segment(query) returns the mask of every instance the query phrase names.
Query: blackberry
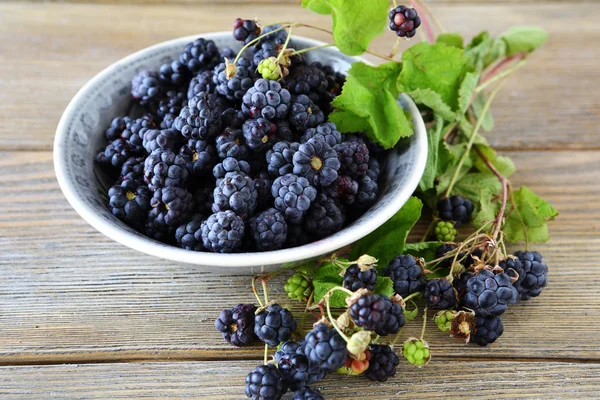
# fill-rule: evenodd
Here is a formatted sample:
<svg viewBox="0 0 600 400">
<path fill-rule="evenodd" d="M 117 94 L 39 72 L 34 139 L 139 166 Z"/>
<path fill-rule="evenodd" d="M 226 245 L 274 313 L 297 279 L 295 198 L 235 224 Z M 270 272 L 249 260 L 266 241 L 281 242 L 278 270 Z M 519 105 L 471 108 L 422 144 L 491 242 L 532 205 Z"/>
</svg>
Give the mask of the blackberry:
<svg viewBox="0 0 600 400">
<path fill-rule="evenodd" d="M 183 107 L 180 114 L 176 119 L 174 123 L 175 128 L 182 133 L 183 136 L 188 139 L 192 138 L 197 139 L 208 139 L 215 136 L 221 131 L 222 125 L 221 114 L 225 108 L 224 102 L 217 96 L 206 92 L 202 92 L 190 99 L 187 106 Z"/>
<path fill-rule="evenodd" d="M 154 130 L 158 128 L 158 126 L 154 116 L 147 114 L 139 118 L 128 123 L 126 129 L 122 132 L 121 136 L 128 144 L 133 151 L 139 154 L 146 152 L 152 152 L 147 149 L 144 140 L 144 136 L 148 130 Z"/>
<path fill-rule="evenodd" d="M 228 210 L 213 214 L 206 220 L 202 223 L 201 230 L 201 235 L 204 247 L 211 251 L 221 253 L 232 253 L 241 247 L 243 236 L 244 238 L 244 223 L 241 217 L 237 216 L 233 211 Z"/>
<path fill-rule="evenodd" d="M 226 176 L 227 173 L 234 172 L 242 172 L 246 174 L 250 174 L 250 166 L 247 161 L 242 160 L 238 160 L 232 157 L 227 157 L 220 163 L 216 164 L 213 170 L 213 175 L 218 181 Z"/>
<path fill-rule="evenodd" d="M 224 178 L 219 181 L 214 191 L 214 202 L 212 208 L 213 213 L 221 211 L 231 210 L 245 219 L 248 216 L 253 213 L 257 205 L 257 194 L 254 182 L 249 176 L 242 172 L 231 172 L 226 174 Z"/>
<path fill-rule="evenodd" d="M 275 353 L 274 358 L 277 363 L 277 366 L 282 375 L 286 387 L 296 390 L 303 388 L 304 386 L 308 384 L 309 379 L 314 379 L 315 375 L 310 373 L 310 370 L 308 358 L 304 354 L 304 347 L 298 343 L 293 341 L 287 341 L 280 346 L 279 350 Z"/>
<path fill-rule="evenodd" d="M 212 68 L 220 62 L 220 53 L 215 43 L 211 40 L 206 40 L 202 38 L 199 38 L 194 41 L 186 45 L 184 50 L 180 55 L 179 59 L 180 63 L 187 67 L 192 73 L 196 74 L 202 70 Z"/>
<path fill-rule="evenodd" d="M 175 60 L 169 63 L 162 64 L 159 69 L 160 79 L 170 85 L 173 85 L 177 87 L 186 87 L 189 81 L 190 76 L 190 72 L 185 65 L 183 65 L 179 60 Z"/>
<path fill-rule="evenodd" d="M 113 119 L 109 128 L 105 131 L 105 135 L 108 141 L 112 141 L 118 138 L 120 138 L 123 132 L 127 127 L 127 126 L 133 122 L 133 119 L 127 116 L 122 117 L 117 117 Z"/>
<path fill-rule="evenodd" d="M 279 400 L 285 393 L 286 389 L 284 385 L 280 371 L 273 364 L 268 364 L 254 368 L 254 371 L 247 375 L 245 382 L 246 386 L 245 392 L 247 397 L 253 400 Z"/>
<path fill-rule="evenodd" d="M 284 43 L 287 39 L 288 33 L 286 29 L 282 29 L 274 33 L 270 34 L 269 33 L 277 30 L 281 28 L 281 25 L 278 24 L 274 25 L 270 25 L 262 27 L 262 34 L 264 37 L 258 43 L 262 43 L 265 41 L 271 41 L 275 43 L 280 45 Z"/>
<path fill-rule="evenodd" d="M 291 100 L 291 96 L 288 90 L 283 88 L 278 82 L 264 79 L 258 79 L 247 91 L 243 96 L 242 103 L 242 111 L 252 119 L 264 118 L 269 120 L 282 119 L 286 118 Z"/>
<path fill-rule="evenodd" d="M 301 246 L 310 243 L 312 240 L 311 236 L 305 231 L 302 225 L 294 224 L 289 223 L 288 226 L 288 235 L 286 243 L 286 248 L 291 248 Z"/>
<path fill-rule="evenodd" d="M 292 126 L 300 132 L 303 132 L 311 128 L 315 128 L 324 122 L 325 118 L 324 114 L 318 106 L 306 95 L 300 95 L 291 101 L 290 105 L 289 118 Z"/>
<path fill-rule="evenodd" d="M 233 60 L 236 58 L 237 54 L 238 53 L 229 47 L 223 47 L 221 48 L 220 49 L 220 58 L 221 60 L 226 58 L 229 60 Z"/>
<path fill-rule="evenodd" d="M 386 150 L 379 144 L 374 142 L 363 133 L 359 133 L 357 134 L 348 134 L 344 135 L 345 141 L 357 141 L 366 144 L 371 156 L 382 155 Z"/>
<path fill-rule="evenodd" d="M 362 288 L 372 291 L 375 286 L 377 277 L 377 273 L 375 267 L 364 270 L 361 269 L 358 264 L 354 264 L 346 269 L 343 280 L 343 286 L 348 289 L 352 291 L 356 291 Z"/>
<path fill-rule="evenodd" d="M 216 147 L 219 157 L 223 159 L 230 157 L 238 159 L 243 159 L 247 158 L 249 154 L 249 150 L 245 143 L 242 130 L 228 127 L 216 138 Z"/>
<path fill-rule="evenodd" d="M 300 64 L 291 68 L 289 76 L 286 78 L 284 83 L 292 95 L 307 95 L 314 103 L 320 103 L 321 96 L 326 93 L 328 84 L 325 74 L 318 66 L 313 64 L 309 65 Z"/>
<path fill-rule="evenodd" d="M 324 193 L 335 200 L 347 205 L 355 203 L 359 188 L 359 183 L 347 176 L 341 175 L 329 186 L 323 188 Z"/>
<path fill-rule="evenodd" d="M 195 188 L 193 192 L 193 196 L 196 207 L 196 212 L 204 214 L 211 212 L 211 208 L 213 201 L 213 195 L 214 187 L 207 185 Z"/>
<path fill-rule="evenodd" d="M 284 287 L 285 292 L 287 293 L 289 298 L 300 301 L 306 301 L 312 289 L 310 278 L 301 272 L 295 272 L 293 276 L 288 279 Z"/>
<path fill-rule="evenodd" d="M 369 167 L 368 165 L 370 157 L 368 148 L 365 144 L 357 142 L 344 142 L 334 147 L 337 153 L 340 163 L 340 174 L 347 175 L 356 180 L 365 175 Z"/>
<path fill-rule="evenodd" d="M 179 246 L 187 250 L 199 251 L 203 250 L 201 234 L 200 229 L 202 221 L 205 217 L 201 214 L 195 214 L 190 221 L 179 226 L 175 232 L 175 238 Z"/>
<path fill-rule="evenodd" d="M 252 20 L 244 20 L 238 17 L 234 22 L 233 29 L 234 27 L 233 34 L 234 39 L 241 42 L 245 45 L 249 43 L 257 38 L 261 35 L 262 29 L 257 25 L 256 21 Z"/>
<path fill-rule="evenodd" d="M 247 118 L 242 111 L 231 107 L 225 110 L 221 115 L 221 118 L 223 122 L 223 126 L 226 128 L 241 129 L 243 125 Z"/>
<path fill-rule="evenodd" d="M 340 168 L 340 163 L 336 151 L 330 147 L 322 136 L 317 136 L 298 146 L 298 150 L 293 157 L 293 173 L 299 176 L 305 177 L 309 182 L 315 186 L 324 187 L 331 185 L 338 177 L 338 171 Z"/>
<path fill-rule="evenodd" d="M 416 34 L 416 30 L 421 24 L 421 20 L 417 12 L 414 8 L 410 8 L 401 5 L 391 10 L 389 14 L 390 24 L 390 30 L 395 31 L 398 37 L 412 38 Z"/>
<path fill-rule="evenodd" d="M 150 201 L 152 194 L 148 188 L 141 181 L 129 179 L 111 187 L 108 192 L 109 200 L 109 206 L 112 214 L 121 220 L 125 221 L 129 225 L 137 228 L 145 218 L 150 208 Z"/>
<path fill-rule="evenodd" d="M 215 328 L 221 333 L 224 340 L 228 343 L 238 347 L 243 346 L 250 345 L 255 338 L 254 331 L 254 323 L 256 306 L 252 304 L 238 304 L 234 308 L 222 310 L 219 317 L 215 322 Z"/>
<path fill-rule="evenodd" d="M 513 284 L 519 293 L 520 300 L 527 300 L 540 294 L 542 290 L 547 284 L 547 279 L 548 267 L 543 261 L 541 254 L 537 252 L 526 252 L 518 251 L 513 255 L 517 258 L 510 258 L 499 264 L 509 276 L 514 277 L 516 272 L 519 276 Z"/>
<path fill-rule="evenodd" d="M 143 228 L 143 234 L 152 239 L 166 244 L 175 245 L 174 238 L 175 228 L 163 225 L 158 225 L 154 223 L 154 220 L 148 219 L 145 224 Z"/>
<path fill-rule="evenodd" d="M 164 188 L 159 188 L 155 191 L 150 203 L 152 208 L 149 212 L 149 219 L 156 228 L 171 228 L 175 229 L 185 222 L 191 215 L 194 208 L 193 197 L 186 189 L 178 187 L 166 187 Z"/>
<path fill-rule="evenodd" d="M 193 78 L 191 80 L 188 87 L 187 94 L 187 99 L 189 100 L 201 93 L 205 93 L 214 94 L 216 90 L 216 86 L 213 81 L 213 69 L 202 72 Z"/>
<path fill-rule="evenodd" d="M 257 68 L 262 61 L 269 58 L 274 57 L 278 57 L 279 52 L 281 45 L 269 40 L 266 38 L 264 39 L 266 40 L 259 44 L 258 48 L 255 52 L 253 56 L 252 62 L 254 67 Z"/>
<path fill-rule="evenodd" d="M 249 223 L 250 232 L 258 251 L 268 251 L 277 250 L 281 248 L 285 242 L 287 237 L 287 224 L 282 213 L 273 208 L 270 208 L 251 219 Z"/>
<path fill-rule="evenodd" d="M 155 71 L 145 70 L 139 73 L 133 78 L 132 83 L 131 94 L 134 99 L 144 106 L 151 106 L 155 103 L 157 103 L 159 99 L 164 93 L 164 87 L 159 78 L 159 76 Z"/>
<path fill-rule="evenodd" d="M 276 140 L 276 125 L 267 119 L 261 118 L 254 120 L 250 119 L 245 122 L 243 126 L 243 133 L 247 144 L 250 149 L 256 152 L 260 152 L 266 150 L 271 147 Z"/>
<path fill-rule="evenodd" d="M 452 308 L 456 305 L 456 294 L 450 282 L 445 279 L 432 279 L 427 282 L 424 294 L 424 297 L 429 308 L 435 310 L 446 310 Z"/>
<path fill-rule="evenodd" d="M 323 136 L 326 142 L 333 148 L 337 145 L 342 144 L 342 136 L 334 123 L 328 122 L 319 125 L 315 128 L 307 129 L 304 133 L 301 138 L 301 142 L 304 143 L 317 135 Z"/>
<path fill-rule="evenodd" d="M 492 272 L 487 270 L 481 270 L 478 274 L 474 276 L 467 281 L 467 290 L 464 299 L 466 307 L 474 311 L 477 316 L 498 316 L 505 312 L 509 305 L 514 304 L 518 298 L 518 292 L 513 286 L 510 278 L 506 273 L 501 273 L 496 275 Z"/>
<path fill-rule="evenodd" d="M 120 176 L 123 177 L 127 176 L 132 177 L 138 180 L 143 179 L 144 171 L 144 167 L 145 157 L 130 157 L 122 166 Z"/>
<path fill-rule="evenodd" d="M 379 161 L 374 157 L 370 157 L 369 163 L 369 167 L 366 174 L 369 177 L 375 182 L 379 182 L 380 172 L 381 170 Z"/>
<path fill-rule="evenodd" d="M 293 171 L 293 155 L 297 152 L 300 145 L 295 142 L 281 141 L 274 144 L 273 148 L 267 151 L 266 155 L 267 167 L 268 171 L 272 176 L 277 177 L 285 175 Z"/>
<path fill-rule="evenodd" d="M 402 307 L 398 303 L 394 302 L 388 297 L 377 294 L 365 294 L 358 298 L 350 307 L 350 316 L 356 325 L 361 326 L 370 331 L 372 331 L 381 336 L 386 336 L 391 334 L 395 334 L 404 326 L 405 320 Z"/>
<path fill-rule="evenodd" d="M 297 224 L 301 223 L 305 215 L 309 209 L 312 203 L 316 199 L 317 193 L 315 188 L 311 186 L 307 179 L 291 174 L 287 174 L 277 178 L 273 183 L 272 192 L 275 208 L 284 213 L 286 220 L 293 224 Z"/>
<path fill-rule="evenodd" d="M 186 168 L 191 176 L 199 176 L 206 175 L 206 173 L 212 171 L 217 161 L 217 157 L 215 148 L 208 140 L 194 139 L 189 139 L 187 143 L 180 149 L 180 155 L 186 159 Z"/>
<path fill-rule="evenodd" d="M 275 123 L 277 128 L 276 135 L 280 140 L 282 140 L 292 142 L 294 138 L 294 134 L 291 128 L 290 129 L 289 121 L 285 120 L 276 120 Z"/>
<path fill-rule="evenodd" d="M 470 335 L 470 342 L 475 343 L 481 346 L 486 346 L 494 342 L 503 334 L 504 330 L 501 316 L 489 316 L 485 317 L 481 316 L 476 316 L 476 326 L 475 333 Z"/>
<path fill-rule="evenodd" d="M 396 375 L 396 369 L 399 363 L 399 359 L 391 347 L 386 345 L 370 345 L 371 358 L 369 361 L 369 366 L 365 373 L 365 375 L 369 380 L 383 382 L 387 381 L 387 379 Z"/>
<path fill-rule="evenodd" d="M 240 57 L 235 66 L 235 74 L 229 78 L 228 76 L 225 63 L 221 63 L 215 67 L 213 75 L 213 82 L 216 88 L 216 92 L 232 103 L 240 103 L 245 93 L 253 86 L 256 74 L 252 64 L 249 60 Z"/>
<path fill-rule="evenodd" d="M 473 209 L 473 203 L 469 200 L 457 195 L 447 198 L 442 198 L 437 204 L 438 215 L 441 220 L 448 221 L 454 221 L 456 227 L 469 222 Z"/>
<path fill-rule="evenodd" d="M 271 304 L 255 315 L 255 321 L 254 332 L 257 337 L 271 347 L 275 347 L 291 338 L 292 333 L 296 330 L 297 325 L 291 312 L 277 304 Z"/>
<path fill-rule="evenodd" d="M 97 154 L 95 160 L 100 164 L 108 165 L 116 168 L 120 169 L 123 165 L 130 157 L 134 156 L 134 152 L 132 151 L 130 147 L 125 140 L 120 138 L 111 142 L 102 150 Z"/>
<path fill-rule="evenodd" d="M 182 108 L 186 105 L 187 101 L 187 97 L 185 92 L 181 91 L 173 90 L 169 90 L 166 94 L 164 98 L 160 100 L 157 107 L 156 113 L 160 118 L 164 118 L 167 115 L 179 115 Z"/>
<path fill-rule="evenodd" d="M 155 150 L 160 149 L 176 150 L 181 143 L 181 136 L 179 132 L 173 129 L 146 129 L 143 133 L 143 137 L 142 141 L 144 149 L 149 153 L 151 153 Z"/>
<path fill-rule="evenodd" d="M 323 65 L 319 62 L 315 62 L 311 64 L 313 64 L 324 72 L 327 82 L 327 91 L 331 96 L 332 99 L 336 97 L 341 94 L 343 86 L 346 80 L 346 75 L 336 71 L 329 65 Z"/>
<path fill-rule="evenodd" d="M 153 191 L 162 187 L 181 187 L 186 181 L 188 177 L 188 172 L 186 168 L 186 162 L 185 158 L 168 149 L 157 149 L 150 154 L 145 160 L 144 173 L 144 178 L 149 187 Z"/>
<path fill-rule="evenodd" d="M 334 328 L 324 323 L 317 323 L 314 327 L 312 331 L 308 332 L 305 338 L 304 353 L 308 359 L 311 366 L 327 371 L 327 372 L 336 370 L 345 364 L 348 353 L 345 341 Z"/>
<path fill-rule="evenodd" d="M 254 177 L 254 185 L 256 189 L 257 193 L 257 210 L 264 210 L 269 207 L 273 205 L 273 198 L 271 192 L 273 182 L 270 175 L 264 170 Z"/>
<path fill-rule="evenodd" d="M 475 274 L 469 271 L 464 271 L 466 272 L 461 273 L 458 277 L 453 279 L 452 285 L 456 291 L 459 302 L 462 307 L 464 304 L 464 297 L 467 291 L 467 283 Z"/>
<path fill-rule="evenodd" d="M 178 115 L 172 114 L 168 114 L 163 117 L 163 118 L 159 126 L 161 130 L 162 129 L 169 129 L 174 128 L 174 122 Z"/>
<path fill-rule="evenodd" d="M 336 204 L 334 200 L 323 194 L 319 194 L 312 203 L 310 208 L 305 216 L 303 224 L 305 231 L 313 235 L 318 238 L 323 238 L 339 231 L 342 227 L 344 223 L 344 215 L 341 209 Z"/>
<path fill-rule="evenodd" d="M 377 181 L 372 180 L 368 175 L 366 175 L 358 179 L 358 191 L 355 198 L 355 202 L 356 206 L 360 208 L 365 209 L 369 208 L 376 203 L 379 193 L 379 187 Z"/>
<path fill-rule="evenodd" d="M 398 255 L 386 266 L 383 272 L 383 276 L 389 276 L 393 282 L 395 293 L 404 298 L 413 293 L 425 291 L 426 281 L 424 277 L 423 267 L 419 265 L 416 259 L 410 255 Z"/>
<path fill-rule="evenodd" d="M 317 390 L 312 389 L 308 387 L 306 387 L 302 389 L 295 392 L 291 400 L 323 400 L 325 399 L 319 391 Z"/>
</svg>

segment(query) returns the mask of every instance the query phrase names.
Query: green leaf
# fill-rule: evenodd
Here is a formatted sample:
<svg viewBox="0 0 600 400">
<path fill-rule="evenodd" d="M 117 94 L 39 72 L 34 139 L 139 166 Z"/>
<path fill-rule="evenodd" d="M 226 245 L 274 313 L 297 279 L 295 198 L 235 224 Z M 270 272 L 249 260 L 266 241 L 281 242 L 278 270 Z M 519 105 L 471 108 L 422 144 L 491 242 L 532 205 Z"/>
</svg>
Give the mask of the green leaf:
<svg viewBox="0 0 600 400">
<path fill-rule="evenodd" d="M 454 121 L 456 113 L 444 102 L 439 94 L 428 88 L 423 89 L 417 89 L 407 94 L 415 101 L 415 103 L 424 105 L 431 109 L 445 120 L 448 121 Z"/>
<path fill-rule="evenodd" d="M 537 27 L 522 26 L 520 27 L 513 27 L 500 35 L 500 39 L 506 43 L 506 56 L 510 57 L 511 56 L 521 52 L 530 53 L 532 52 L 544 44 L 548 38 L 548 33 L 544 29 Z"/>
<path fill-rule="evenodd" d="M 406 244 L 404 251 L 405 254 L 409 254 L 415 257 L 425 259 L 426 261 L 430 261 L 436 258 L 436 251 L 439 246 L 444 243 L 437 241 L 433 241 L 431 242 L 426 242 L 410 243 Z"/>
<path fill-rule="evenodd" d="M 335 287 L 343 285 L 343 277 L 340 276 L 341 268 L 330 262 L 326 262 L 316 271 L 313 279 L 314 295 L 314 301 L 316 302 L 320 301 L 329 290 Z M 342 291 L 335 291 L 330 298 L 330 305 L 333 307 L 346 307 L 344 299 L 348 296 Z M 348 261 L 344 259 L 339 259 L 342 261 Z"/>
<path fill-rule="evenodd" d="M 455 163 L 448 166 L 443 173 L 439 175 L 437 179 L 436 192 L 439 195 L 446 191 L 448 188 L 453 176 L 458 168 L 458 163 Z M 463 163 L 461 168 L 457 175 L 457 181 L 460 181 L 469 171 L 472 167 L 472 161 L 468 156 Z M 453 146 L 448 146 L 448 148 L 453 155 L 458 159 L 460 158 L 465 151 L 466 145 L 465 143 L 461 143 Z"/>
<path fill-rule="evenodd" d="M 502 40 L 494 39 L 490 37 L 489 33 L 484 31 L 474 37 L 470 43 L 465 48 L 465 55 L 468 59 L 469 65 L 471 65 L 475 70 L 480 71 L 496 61 L 504 57 L 506 52 L 506 43 Z"/>
<path fill-rule="evenodd" d="M 352 248 L 349 258 L 356 259 L 364 254 L 368 254 L 378 259 L 378 271 L 382 270 L 397 255 L 402 253 L 408 234 L 421 215 L 422 202 L 415 197 L 411 197 L 403 207 L 389 220 L 373 232 L 355 243 Z"/>
<path fill-rule="evenodd" d="M 404 314 L 406 321 L 411 321 L 415 319 L 417 317 L 418 313 L 418 308 L 415 302 L 412 301 L 412 299 L 408 302 L 412 304 L 414 308 L 412 310 L 408 309 L 408 304 L 405 304 Z"/>
<path fill-rule="evenodd" d="M 458 33 L 444 33 L 439 35 L 436 39 L 436 43 L 439 43 L 447 45 L 447 46 L 454 47 L 462 49 L 464 48 L 463 40 L 462 36 Z"/>
<path fill-rule="evenodd" d="M 471 222 L 473 226 L 477 229 L 495 219 L 500 208 L 500 202 L 497 194 L 493 189 L 486 187 L 480 188 L 478 199 L 475 204 L 475 208 Z"/>
<path fill-rule="evenodd" d="M 435 187 L 435 180 L 438 175 L 440 168 L 439 161 L 440 163 L 440 159 L 448 156 L 444 154 L 440 154 L 448 151 L 445 146 L 439 146 L 442 140 L 441 136 L 444 126 L 444 121 L 437 113 L 435 116 L 435 123 L 428 131 L 427 140 L 428 138 L 428 152 L 425 170 L 419 184 L 419 189 L 423 192 Z"/>
<path fill-rule="evenodd" d="M 330 15 L 332 13 L 332 9 L 326 0 L 302 0 L 302 7 L 310 10 L 318 14 L 326 15 Z"/>
<path fill-rule="evenodd" d="M 481 74 L 474 72 L 468 72 L 465 76 L 460 86 L 459 91 L 458 106 L 458 110 L 457 114 L 462 115 L 466 112 L 471 102 L 471 98 L 473 95 L 478 83 Z"/>
<path fill-rule="evenodd" d="M 377 276 L 376 283 L 373 292 L 388 297 L 390 297 L 394 295 L 393 281 L 388 277 Z"/>
<path fill-rule="evenodd" d="M 487 188 L 491 193 L 496 194 L 501 192 L 502 186 L 500 182 L 496 176 L 490 172 L 477 172 L 473 173 L 469 173 L 456 182 L 452 190 L 452 194 L 457 194 L 476 202 L 478 201 L 481 194 L 481 188 Z"/>
<path fill-rule="evenodd" d="M 330 262 L 325 262 L 315 273 L 312 281 L 317 281 L 337 283 L 341 285 L 344 277 L 340 276 L 341 268 L 337 266 Z M 347 261 L 344 259 L 339 259 L 342 261 Z"/>
<path fill-rule="evenodd" d="M 318 281 L 313 283 L 314 287 L 314 302 L 319 302 L 328 291 L 335 287 L 341 286 L 335 283 Z M 329 301 L 332 308 L 344 308 L 347 306 L 344 300 L 348 297 L 347 293 L 340 290 L 335 290 L 332 294 Z"/>
<path fill-rule="evenodd" d="M 478 148 L 492 164 L 504 177 L 508 177 L 513 174 L 516 170 L 515 164 L 509 157 L 503 156 L 499 156 L 492 147 L 483 145 L 478 145 Z M 474 165 L 479 171 L 484 172 L 490 172 L 489 168 L 474 151 L 472 155 L 474 161 Z"/>
<path fill-rule="evenodd" d="M 519 190 L 513 193 L 514 203 L 512 205 L 514 208 L 507 217 L 503 230 L 508 241 L 514 243 L 521 241 L 527 240 L 532 243 L 537 243 L 546 242 L 549 238 L 547 222 L 554 219 L 558 213 L 551 205 L 523 185 Z"/>
<path fill-rule="evenodd" d="M 397 103 L 398 91 L 395 85 L 401 70 L 401 64 L 392 62 L 375 67 L 361 62 L 353 63 L 343 88 L 343 93 L 332 102 L 336 109 L 330 116 L 329 120 L 335 123 L 340 132 L 350 132 L 365 131 L 368 137 L 388 149 L 393 147 L 401 137 L 407 137 L 413 135 L 413 128 L 404 111 Z"/>
<path fill-rule="evenodd" d="M 481 93 L 476 96 L 472 104 L 472 108 L 476 118 L 479 119 L 484 107 L 487 100 L 485 96 Z M 494 127 L 494 121 L 490 108 L 488 110 L 483 118 L 482 124 L 481 126 L 486 132 L 490 132 Z"/>
<path fill-rule="evenodd" d="M 440 95 L 442 100 L 453 109 L 458 109 L 458 91 L 461 83 L 466 73 L 473 69 L 467 64 L 468 60 L 462 49 L 447 46 L 443 44 L 429 44 L 423 41 L 411 47 L 402 54 L 403 65 L 398 84 L 400 91 L 409 92 L 419 89 L 430 89 Z"/>
</svg>

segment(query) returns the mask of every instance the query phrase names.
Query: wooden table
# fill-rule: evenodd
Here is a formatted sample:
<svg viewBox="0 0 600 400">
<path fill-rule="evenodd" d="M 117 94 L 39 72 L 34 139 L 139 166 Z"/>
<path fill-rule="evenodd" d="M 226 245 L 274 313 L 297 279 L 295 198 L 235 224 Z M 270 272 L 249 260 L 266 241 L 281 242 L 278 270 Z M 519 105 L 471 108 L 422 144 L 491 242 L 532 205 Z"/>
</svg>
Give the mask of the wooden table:
<svg viewBox="0 0 600 400">
<path fill-rule="evenodd" d="M 263 359 L 261 346 L 236 350 L 222 341 L 212 323 L 222 307 L 253 300 L 248 277 L 198 272 L 194 266 L 173 264 L 144 255 L 117 244 L 95 231 L 73 211 L 58 188 L 52 166 L 52 145 L 55 127 L 66 104 L 83 84 L 102 68 L 138 49 L 175 37 L 229 28 L 233 18 L 261 16 L 278 20 L 301 20 L 327 27 L 328 19 L 300 10 L 295 0 L 276 0 L 224 2 L 191 0 L 159 5 L 119 5 L 106 1 L 95 4 L 0 2 L 0 398 L 174 398 L 241 399 L 246 374 Z M 504 319 L 505 333 L 497 343 L 487 348 L 461 345 L 438 332 L 428 335 L 434 358 L 430 365 L 420 370 L 402 362 L 397 377 L 383 384 L 372 384 L 364 379 L 332 376 L 319 385 L 328 399 L 451 398 L 600 398 L 600 142 L 600 32 L 598 3 L 571 1 L 481 1 L 436 1 L 432 5 L 445 26 L 470 36 L 485 28 L 495 34 L 514 24 L 538 24 L 550 31 L 550 42 L 508 82 L 493 107 L 497 127 L 488 140 L 503 153 L 513 157 L 519 169 L 512 182 L 525 184 L 551 202 L 562 214 L 551 226 L 551 242 L 535 247 L 544 254 L 550 267 L 550 284 L 541 297 L 509 309 Z M 272 297 L 283 299 L 281 279 L 274 283 Z M 373 46 L 382 52 L 389 48 L 389 36 Z M 418 331 L 418 322 L 409 324 L 407 335 Z M 304 32 L 319 39 L 328 39 L 320 33 Z M 417 228 L 413 240 L 423 233 L 423 227 Z"/>
</svg>

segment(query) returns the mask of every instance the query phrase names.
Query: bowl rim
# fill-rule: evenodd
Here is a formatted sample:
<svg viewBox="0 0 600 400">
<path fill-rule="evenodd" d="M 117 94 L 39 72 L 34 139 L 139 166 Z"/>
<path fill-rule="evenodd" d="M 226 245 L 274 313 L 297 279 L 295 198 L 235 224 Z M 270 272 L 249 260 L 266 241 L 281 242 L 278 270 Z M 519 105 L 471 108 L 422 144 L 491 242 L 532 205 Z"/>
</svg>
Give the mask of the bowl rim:
<svg viewBox="0 0 600 400">
<path fill-rule="evenodd" d="M 229 268 L 264 267 L 304 261 L 333 252 L 355 242 L 371 233 L 392 217 L 408 200 L 416 189 L 425 169 L 428 150 L 426 129 L 417 107 L 410 97 L 403 93 L 399 97 L 406 106 L 412 117 L 414 125 L 414 141 L 412 145 L 420 155 L 416 160 L 414 168 L 415 172 L 408 181 L 400 196 L 395 197 L 379 210 L 376 218 L 372 218 L 360 224 L 360 229 L 350 229 L 343 235 L 325 238 L 302 246 L 266 252 L 229 253 L 195 252 L 162 243 L 130 233 L 117 225 L 109 224 L 77 195 L 72 182 L 67 179 L 67 160 L 62 156 L 61 143 L 67 131 L 66 126 L 77 106 L 90 89 L 120 67 L 131 63 L 146 52 L 179 44 L 183 45 L 200 37 L 211 39 L 221 38 L 224 33 L 230 36 L 231 32 L 211 32 L 182 37 L 162 42 L 139 50 L 111 64 L 89 80 L 70 101 L 62 115 L 56 130 L 53 151 L 53 160 L 56 178 L 65 197 L 72 207 L 84 220 L 101 233 L 113 240 L 137 251 L 156 257 L 172 261 L 201 266 Z M 318 46 L 326 43 L 294 34 L 294 37 Z M 361 57 L 350 58 L 372 65 L 369 61 Z M 328 50 L 338 51 L 336 47 L 332 47 Z"/>
</svg>

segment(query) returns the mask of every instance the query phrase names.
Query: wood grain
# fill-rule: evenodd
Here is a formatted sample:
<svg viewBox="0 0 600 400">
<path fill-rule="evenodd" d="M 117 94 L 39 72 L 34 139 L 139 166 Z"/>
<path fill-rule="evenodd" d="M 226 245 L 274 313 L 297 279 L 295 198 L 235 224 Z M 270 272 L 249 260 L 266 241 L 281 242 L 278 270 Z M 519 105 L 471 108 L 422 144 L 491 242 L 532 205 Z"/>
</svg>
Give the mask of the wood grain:
<svg viewBox="0 0 600 400">
<path fill-rule="evenodd" d="M 0 152 L 0 198 L 4 199 L 0 218 L 0 305 L 0 364 L 136 360 L 174 360 L 261 359 L 263 350 L 258 346 L 242 350 L 231 348 L 222 341 L 213 326 L 214 319 L 223 307 L 253 300 L 247 276 L 229 276 L 225 273 L 200 273 L 192 266 L 171 263 L 140 254 L 115 243 L 93 230 L 70 208 L 54 181 L 50 152 Z M 550 266 L 550 284 L 541 297 L 511 308 L 504 317 L 505 334 L 497 344 L 484 348 L 462 345 L 431 328 L 427 337 L 437 359 L 456 360 L 490 359 L 555 360 L 575 359 L 600 361 L 600 339 L 595 321 L 600 320 L 600 270 L 596 261 L 600 242 L 600 213 L 597 204 L 600 188 L 597 184 L 599 151 L 523 152 L 506 153 L 515 159 L 519 171 L 513 180 L 515 185 L 524 184 L 551 202 L 562 214 L 550 225 L 552 242 L 534 247 L 543 253 Z M 274 280 L 271 297 L 289 304 L 282 292 L 283 275 Z M 417 334 L 420 322 L 412 322 L 406 329 L 406 336 Z M 419 227 L 410 240 L 415 240 L 423 234 L 423 227 Z"/>
<path fill-rule="evenodd" d="M 0 150 L 51 150 L 53 132 L 67 103 L 84 83 L 107 65 L 137 50 L 164 40 L 196 33 L 229 29 L 234 16 L 272 16 L 266 20 L 300 20 L 327 27 L 330 23 L 327 17 L 318 16 L 301 9 L 295 4 L 284 4 L 277 0 L 276 4 L 238 4 L 235 15 L 231 15 L 231 4 L 151 5 L 146 6 L 106 4 L 0 3 L 0 73 L 2 88 L 0 93 Z M 506 149 L 598 149 L 600 92 L 591 89 L 597 87 L 600 80 L 598 47 L 590 44 L 600 42 L 600 32 L 597 28 L 597 3 L 581 3 L 572 8 L 568 2 L 554 3 L 524 3 L 488 2 L 484 4 L 451 3 L 435 5 L 435 12 L 450 31 L 459 30 L 468 38 L 485 28 L 495 35 L 510 26 L 521 24 L 541 25 L 550 31 L 551 38 L 547 45 L 530 59 L 529 65 L 511 78 L 494 105 L 497 127 L 490 139 L 492 145 Z M 373 49 L 385 53 L 392 47 L 393 38 L 387 35 L 375 41 Z M 306 30 L 298 33 L 329 41 L 327 35 Z"/>
<path fill-rule="evenodd" d="M 362 377 L 332 375 L 312 387 L 319 388 L 326 399 L 363 399 L 378 400 L 423 398 L 430 399 L 466 398 L 473 399 L 584 399 L 595 398 L 600 390 L 600 364 L 549 363 L 473 362 L 455 362 L 450 364 L 433 360 L 428 366 L 418 369 L 401 360 L 396 377 L 384 383 L 373 383 Z M 0 367 L 0 396 L 12 399 L 126 399 L 130 398 L 157 399 L 182 399 L 227 400 L 244 398 L 244 378 L 259 362 L 243 361 L 234 363 L 226 362 L 146 363 L 68 365 L 9 367 Z"/>
</svg>

